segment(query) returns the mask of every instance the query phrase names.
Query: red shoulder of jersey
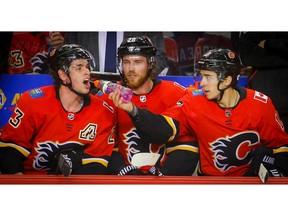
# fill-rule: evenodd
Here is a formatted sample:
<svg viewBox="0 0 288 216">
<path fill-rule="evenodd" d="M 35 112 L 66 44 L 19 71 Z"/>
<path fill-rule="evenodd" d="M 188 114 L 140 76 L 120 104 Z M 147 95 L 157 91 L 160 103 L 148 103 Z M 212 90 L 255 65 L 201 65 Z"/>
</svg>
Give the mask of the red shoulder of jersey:
<svg viewBox="0 0 288 216">
<path fill-rule="evenodd" d="M 49 100 L 47 100 L 47 98 L 55 100 L 57 100 L 55 91 L 54 86 L 43 86 L 45 87 L 36 88 L 29 90 L 23 93 L 17 102 L 16 107 L 19 107 L 21 110 L 24 109 L 23 111 L 29 108 L 34 110 L 37 109 L 41 109 L 41 107 L 50 106 L 51 106 L 51 101 Z M 33 106 L 31 106 L 31 103 L 33 103 Z"/>
<path fill-rule="evenodd" d="M 164 89 L 168 92 L 172 92 L 178 89 L 180 91 L 186 91 L 186 88 L 182 85 L 177 82 L 166 80 L 161 80 L 161 82 L 160 82 L 162 86 L 160 87 L 162 88 L 166 88 Z M 155 85 L 155 89 L 157 86 L 159 85 Z"/>
<path fill-rule="evenodd" d="M 107 94 L 103 94 L 101 95 L 95 94 L 97 95 L 90 95 L 91 97 L 91 105 L 96 105 L 97 107 L 97 104 L 102 104 L 103 108 L 104 107 L 112 113 L 115 113 L 115 107 L 112 100 L 109 99 Z"/>
</svg>

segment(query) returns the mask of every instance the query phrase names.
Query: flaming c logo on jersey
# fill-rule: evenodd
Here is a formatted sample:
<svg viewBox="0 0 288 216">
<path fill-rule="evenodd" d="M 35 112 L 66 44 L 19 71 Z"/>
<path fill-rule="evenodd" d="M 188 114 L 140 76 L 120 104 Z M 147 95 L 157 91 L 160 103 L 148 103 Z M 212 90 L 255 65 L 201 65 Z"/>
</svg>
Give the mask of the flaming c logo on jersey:
<svg viewBox="0 0 288 216">
<path fill-rule="evenodd" d="M 258 133 L 253 131 L 247 131 L 240 133 L 236 134 L 230 137 L 228 136 L 224 138 L 220 138 L 216 140 L 210 144 L 211 146 L 210 150 L 212 151 L 213 155 L 213 162 L 215 167 L 221 172 L 225 172 L 234 167 L 241 166 L 247 164 L 251 160 L 249 153 L 260 141 Z"/>
</svg>

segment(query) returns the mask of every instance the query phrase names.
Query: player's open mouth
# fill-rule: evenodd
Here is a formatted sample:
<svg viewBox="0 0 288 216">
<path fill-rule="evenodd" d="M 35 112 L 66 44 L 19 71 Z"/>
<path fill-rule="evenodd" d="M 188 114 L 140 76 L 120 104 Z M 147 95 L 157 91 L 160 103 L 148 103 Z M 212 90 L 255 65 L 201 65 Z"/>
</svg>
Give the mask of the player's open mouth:
<svg viewBox="0 0 288 216">
<path fill-rule="evenodd" d="M 90 80 L 91 79 L 87 78 L 83 81 L 83 83 L 88 90 L 90 87 Z"/>
<path fill-rule="evenodd" d="M 90 83 L 90 80 L 88 78 L 84 80 L 83 83 L 86 84 Z"/>
</svg>

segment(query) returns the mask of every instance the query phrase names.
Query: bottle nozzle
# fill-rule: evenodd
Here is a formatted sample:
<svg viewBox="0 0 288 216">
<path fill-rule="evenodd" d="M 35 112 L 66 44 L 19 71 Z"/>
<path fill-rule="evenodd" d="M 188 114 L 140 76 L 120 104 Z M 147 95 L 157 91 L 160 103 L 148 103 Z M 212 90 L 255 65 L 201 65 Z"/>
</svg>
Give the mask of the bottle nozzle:
<svg viewBox="0 0 288 216">
<path fill-rule="evenodd" d="M 131 100 L 133 93 L 131 89 L 127 88 L 116 83 L 110 82 L 112 81 L 98 80 L 93 81 L 95 82 L 91 81 L 92 82 L 93 82 L 95 86 L 96 87 L 101 90 L 104 94 L 108 94 L 117 90 L 120 90 L 120 93 L 123 98 L 123 100 L 127 102 Z"/>
<path fill-rule="evenodd" d="M 100 89 L 100 80 L 96 80 L 92 83 L 94 83 L 94 86 Z"/>
</svg>

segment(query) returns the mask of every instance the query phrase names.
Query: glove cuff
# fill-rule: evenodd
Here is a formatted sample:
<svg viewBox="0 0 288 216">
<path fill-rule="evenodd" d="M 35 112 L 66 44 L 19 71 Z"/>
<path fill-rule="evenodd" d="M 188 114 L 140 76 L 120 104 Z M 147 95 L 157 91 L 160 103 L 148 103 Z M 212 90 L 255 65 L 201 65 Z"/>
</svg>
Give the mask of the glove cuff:
<svg viewBox="0 0 288 216">
<path fill-rule="evenodd" d="M 118 174 L 118 175 L 122 176 L 127 174 L 128 173 L 132 170 L 137 170 L 137 167 L 132 165 L 129 165 L 127 166 L 123 168 L 122 168 Z"/>
</svg>

